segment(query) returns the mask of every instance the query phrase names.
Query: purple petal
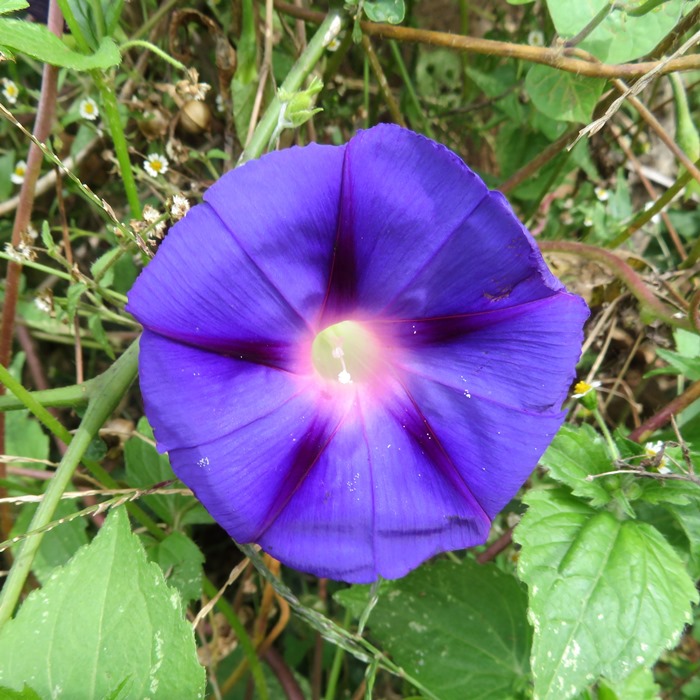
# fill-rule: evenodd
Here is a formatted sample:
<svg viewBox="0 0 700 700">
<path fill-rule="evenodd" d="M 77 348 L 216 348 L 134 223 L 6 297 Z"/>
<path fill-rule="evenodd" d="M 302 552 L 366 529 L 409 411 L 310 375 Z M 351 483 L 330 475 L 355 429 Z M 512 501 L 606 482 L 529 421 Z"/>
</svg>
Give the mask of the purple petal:
<svg viewBox="0 0 700 700">
<path fill-rule="evenodd" d="M 378 312 L 398 293 L 405 288 L 488 193 L 484 183 L 445 147 L 407 130 L 391 125 L 380 125 L 359 133 L 349 142 L 343 167 L 342 206 L 330 292 L 323 325 L 327 325 L 349 311 L 364 310 L 367 315 Z"/>
<path fill-rule="evenodd" d="M 243 542 L 253 541 L 276 516 L 312 466 L 339 422 L 344 408 L 320 395 L 315 380 L 186 346 L 145 330 L 142 338 L 139 369 L 141 390 L 160 450 L 169 452 L 175 474 L 193 489 L 212 515 L 233 537 Z"/>
<path fill-rule="evenodd" d="M 370 391 L 357 389 L 356 402 L 309 474 L 276 520 L 258 540 L 265 550 L 292 566 L 319 575 L 352 582 L 369 582 L 380 576 L 394 578 L 404 575 L 430 556 L 445 550 L 462 548 L 483 542 L 489 530 L 490 520 L 437 442 L 427 434 L 423 418 L 397 385 L 394 397 L 385 396 L 377 402 Z"/>
<path fill-rule="evenodd" d="M 358 317 L 393 316 L 429 316 L 510 305 L 549 295 L 563 288 L 543 263 L 537 247 L 500 193 L 489 192 L 479 177 L 448 149 L 426 138 L 396 126 L 381 125 L 357 135 L 349 142 L 343 167 L 342 208 L 329 296 L 322 326 L 332 323 L 351 312 Z"/>
<path fill-rule="evenodd" d="M 384 339 L 387 350 L 391 348 L 400 373 L 406 372 L 451 387 L 464 397 L 484 399 L 511 408 L 539 413 L 558 412 L 570 386 L 582 339 L 582 327 L 589 310 L 579 297 L 563 292 L 551 297 L 493 311 L 436 318 L 369 323 L 369 327 Z"/>
<path fill-rule="evenodd" d="M 313 146 L 273 153 L 225 176 L 169 235 L 129 296 L 129 309 L 144 325 L 140 364 L 142 392 L 160 449 L 169 450 L 175 473 L 194 490 L 217 521 L 238 541 L 258 543 L 287 564 L 320 575 L 356 582 L 401 576 L 434 553 L 484 542 L 492 518 L 518 491 L 564 418 L 559 409 L 574 372 L 587 309 L 550 274 L 535 244 L 500 194 L 492 192 L 449 150 L 399 127 L 381 126 L 359 134 L 345 147 Z M 322 378 L 312 365 L 311 348 L 316 332 L 341 321 L 352 321 L 366 330 L 369 353 L 347 373 L 341 344 L 331 351 L 346 376 Z M 347 342 L 349 355 L 365 347 Z"/>
<path fill-rule="evenodd" d="M 342 164 L 346 147 L 321 146 L 313 144 L 303 148 L 296 147 L 271 153 L 256 161 L 250 161 L 242 167 L 229 172 L 206 192 L 205 199 L 215 210 L 249 259 L 272 283 L 296 312 L 309 322 L 315 320 L 326 292 L 333 252 L 334 236 L 338 223 Z"/>
<path fill-rule="evenodd" d="M 512 306 L 551 296 L 565 288 L 549 271 L 533 239 L 517 219 L 505 198 L 499 192 L 490 192 L 444 243 L 434 256 L 387 305 L 383 314 L 395 317 L 437 316 L 463 313 L 466 308 L 471 313 Z"/>
<path fill-rule="evenodd" d="M 194 207 L 168 234 L 145 272 L 140 275 L 130 292 L 127 308 L 145 327 L 163 336 L 202 348 L 239 355 L 257 362 L 279 366 L 285 364 L 289 345 L 308 332 L 305 322 L 247 256 L 210 206 L 205 204 Z"/>
</svg>

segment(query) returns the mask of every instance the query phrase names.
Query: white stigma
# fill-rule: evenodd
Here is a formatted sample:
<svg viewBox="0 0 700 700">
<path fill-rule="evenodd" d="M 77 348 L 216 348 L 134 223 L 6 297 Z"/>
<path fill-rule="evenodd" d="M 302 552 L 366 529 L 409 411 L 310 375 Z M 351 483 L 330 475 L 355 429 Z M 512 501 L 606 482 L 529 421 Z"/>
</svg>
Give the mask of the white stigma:
<svg viewBox="0 0 700 700">
<path fill-rule="evenodd" d="M 342 367 L 342 371 L 338 375 L 338 379 L 341 384 L 348 384 L 352 383 L 352 379 L 350 374 L 347 369 L 344 359 L 344 352 L 342 348 L 337 345 L 332 351 L 332 356 L 340 361 Z"/>
</svg>

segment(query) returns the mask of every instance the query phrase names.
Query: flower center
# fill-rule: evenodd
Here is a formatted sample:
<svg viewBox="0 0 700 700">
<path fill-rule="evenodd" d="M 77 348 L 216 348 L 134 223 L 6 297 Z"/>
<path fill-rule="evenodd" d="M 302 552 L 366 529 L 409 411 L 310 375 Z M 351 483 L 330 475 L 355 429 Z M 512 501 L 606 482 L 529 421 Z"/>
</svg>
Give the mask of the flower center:
<svg viewBox="0 0 700 700">
<path fill-rule="evenodd" d="M 355 383 L 368 381 L 376 371 L 379 355 L 379 350 L 376 337 L 358 322 L 348 320 L 330 326 L 318 333 L 313 342 L 311 350 L 312 360 L 315 369 L 324 379 L 346 385 Z"/>
</svg>

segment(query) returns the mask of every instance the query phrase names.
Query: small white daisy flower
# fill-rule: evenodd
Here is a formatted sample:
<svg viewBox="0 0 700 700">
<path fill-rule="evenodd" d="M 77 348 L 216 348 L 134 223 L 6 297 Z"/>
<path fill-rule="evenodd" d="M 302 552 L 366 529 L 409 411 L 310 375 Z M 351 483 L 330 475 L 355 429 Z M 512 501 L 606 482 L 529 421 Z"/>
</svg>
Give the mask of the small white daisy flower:
<svg viewBox="0 0 700 700">
<path fill-rule="evenodd" d="M 183 218 L 190 208 L 189 201 L 182 195 L 177 194 L 173 196 L 170 211 L 171 216 L 174 221 L 178 221 Z"/>
<path fill-rule="evenodd" d="M 594 191 L 597 198 L 600 202 L 604 202 L 608 201 L 610 194 L 608 190 L 604 188 L 600 187 L 596 187 Z"/>
<path fill-rule="evenodd" d="M 26 161 L 20 160 L 15 163 L 14 169 L 12 173 L 10 178 L 13 183 L 18 185 L 23 183 L 24 179 L 26 173 L 27 165 Z"/>
<path fill-rule="evenodd" d="M 91 98 L 89 97 L 84 99 L 80 102 L 79 109 L 80 116 L 84 119 L 92 121 L 96 120 L 99 115 L 99 110 L 96 102 Z"/>
<path fill-rule="evenodd" d="M 532 46 L 539 47 L 544 47 L 544 36 L 542 31 L 538 30 L 533 30 L 528 33 L 527 39 L 527 43 Z"/>
<path fill-rule="evenodd" d="M 344 40 L 345 32 L 342 32 L 330 40 L 326 46 L 326 49 L 331 52 L 336 52 Z"/>
<path fill-rule="evenodd" d="M 594 381 L 589 384 L 587 381 L 581 380 L 575 385 L 574 390 L 573 398 L 581 398 L 585 396 L 591 392 L 595 389 L 599 388 L 601 385 L 601 381 Z"/>
<path fill-rule="evenodd" d="M 5 78 L 1 81 L 3 86 L 2 93 L 8 103 L 12 105 L 16 104 L 19 93 L 19 89 L 15 82 L 9 79 Z"/>
<path fill-rule="evenodd" d="M 583 224 L 585 227 L 590 227 L 593 225 L 593 221 L 591 217 L 590 216 L 586 216 L 584 219 Z"/>
<path fill-rule="evenodd" d="M 164 155 L 156 153 L 151 153 L 143 163 L 143 167 L 150 176 L 157 177 L 166 173 L 168 169 L 169 162 Z"/>
<path fill-rule="evenodd" d="M 661 223 L 661 217 L 660 213 L 655 213 L 651 218 L 651 223 L 657 225 Z M 656 202 L 647 202 L 644 207 L 645 212 L 646 211 L 653 207 Z"/>
<path fill-rule="evenodd" d="M 655 442 L 646 442 L 644 448 L 645 454 L 647 458 L 653 458 L 660 454 L 665 446 L 663 441 L 657 441 Z M 668 466 L 669 461 L 665 454 L 664 454 L 658 464 L 657 471 L 661 474 L 665 474 L 672 473 Z"/>
</svg>

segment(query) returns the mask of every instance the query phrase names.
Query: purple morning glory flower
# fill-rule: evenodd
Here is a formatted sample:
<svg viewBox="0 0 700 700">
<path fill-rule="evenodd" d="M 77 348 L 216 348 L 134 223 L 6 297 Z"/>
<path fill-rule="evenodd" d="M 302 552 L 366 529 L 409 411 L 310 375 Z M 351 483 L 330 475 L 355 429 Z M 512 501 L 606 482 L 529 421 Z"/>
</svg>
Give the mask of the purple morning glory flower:
<svg viewBox="0 0 700 700">
<path fill-rule="evenodd" d="M 175 472 L 231 536 L 241 542 L 256 542 L 288 566 L 352 583 L 400 577 L 435 553 L 484 543 L 492 520 L 523 484 L 562 422 L 561 406 L 572 379 L 588 311 L 580 298 L 567 292 L 548 270 L 535 243 L 499 192 L 492 192 L 455 154 L 433 141 L 396 126 L 381 125 L 360 133 L 344 146 L 312 145 L 271 153 L 223 176 L 170 233 L 129 294 L 128 310 L 144 325 L 140 354 L 140 386 L 160 450 L 168 452 Z"/>
</svg>

